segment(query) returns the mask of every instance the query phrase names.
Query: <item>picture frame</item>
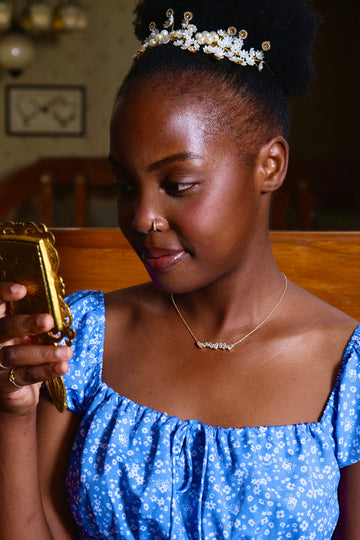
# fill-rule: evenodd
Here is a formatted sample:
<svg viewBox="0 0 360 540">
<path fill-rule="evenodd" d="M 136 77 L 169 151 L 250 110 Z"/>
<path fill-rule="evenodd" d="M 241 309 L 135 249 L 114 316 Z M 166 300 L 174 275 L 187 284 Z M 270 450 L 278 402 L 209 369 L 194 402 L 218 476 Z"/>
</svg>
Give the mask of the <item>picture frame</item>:
<svg viewBox="0 0 360 540">
<path fill-rule="evenodd" d="M 6 90 L 5 105 L 6 131 L 8 135 L 17 136 L 34 136 L 81 137 L 86 133 L 86 90 L 84 86 L 70 85 L 7 85 Z"/>
</svg>

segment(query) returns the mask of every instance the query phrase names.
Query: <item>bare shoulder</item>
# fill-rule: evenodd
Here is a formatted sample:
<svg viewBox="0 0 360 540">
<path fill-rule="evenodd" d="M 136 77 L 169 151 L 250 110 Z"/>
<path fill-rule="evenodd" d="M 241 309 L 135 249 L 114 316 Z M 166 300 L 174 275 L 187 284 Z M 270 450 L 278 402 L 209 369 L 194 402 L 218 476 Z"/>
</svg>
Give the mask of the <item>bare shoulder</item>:
<svg viewBox="0 0 360 540">
<path fill-rule="evenodd" d="M 110 292 L 105 294 L 106 315 L 111 318 L 116 314 L 117 318 L 123 321 L 132 320 L 134 316 L 139 317 L 139 312 L 145 311 L 150 317 L 151 313 L 159 315 L 164 309 L 167 303 L 166 298 L 168 296 L 162 293 L 150 282 Z"/>
<path fill-rule="evenodd" d="M 352 335 L 359 324 L 357 320 L 333 306 L 329 304 L 293 283 L 290 283 L 289 287 L 288 306 L 293 306 L 292 313 L 288 320 L 288 329 L 291 333 L 294 329 L 298 335 L 306 338 L 307 342 L 317 349 L 326 352 L 325 357 L 331 358 L 342 357 L 343 351 Z"/>
<path fill-rule="evenodd" d="M 135 341 L 139 344 L 139 337 L 144 336 L 149 326 L 153 329 L 155 320 L 157 325 L 166 323 L 166 316 L 168 312 L 168 295 L 160 292 L 151 282 L 123 289 L 106 294 L 105 299 L 106 317 L 105 352 L 120 342 L 123 343 L 122 350 L 125 352 L 126 348 L 124 342 L 131 343 Z"/>
<path fill-rule="evenodd" d="M 327 320 L 333 324 L 357 325 L 360 322 L 340 310 L 304 289 L 294 283 L 291 283 L 289 288 L 291 297 L 299 306 L 302 311 L 310 310 L 309 314 L 311 319 L 316 317 L 322 320 Z"/>
<path fill-rule="evenodd" d="M 262 394 L 257 397 L 256 405 L 260 402 L 269 417 L 268 423 L 275 425 L 318 421 L 322 415 L 326 404 L 333 389 L 345 351 L 358 324 L 354 319 L 294 284 L 289 282 L 288 291 L 280 313 L 267 328 L 267 340 L 257 345 L 257 358 L 267 357 L 269 369 L 256 374 L 261 383 Z M 264 402 L 260 401 L 265 393 L 265 388 L 269 388 L 268 398 Z M 253 421 L 253 425 L 258 422 L 263 422 L 266 413 Z M 276 397 L 281 395 L 281 400 Z"/>
</svg>

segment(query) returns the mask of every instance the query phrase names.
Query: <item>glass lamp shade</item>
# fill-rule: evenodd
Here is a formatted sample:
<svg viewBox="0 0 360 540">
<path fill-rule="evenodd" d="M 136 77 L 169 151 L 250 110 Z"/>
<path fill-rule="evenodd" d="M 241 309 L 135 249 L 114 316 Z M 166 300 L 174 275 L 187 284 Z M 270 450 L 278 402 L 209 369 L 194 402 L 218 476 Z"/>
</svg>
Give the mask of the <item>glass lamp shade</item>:
<svg viewBox="0 0 360 540">
<path fill-rule="evenodd" d="M 81 10 L 81 11 L 78 16 L 77 25 L 76 29 L 79 30 L 85 30 L 87 27 L 88 23 L 87 12 L 86 14 L 85 10 Z"/>
<path fill-rule="evenodd" d="M 21 25 L 24 30 L 31 32 L 46 32 L 52 29 L 52 9 L 50 5 L 44 2 L 38 1 L 40 2 L 33 2 L 26 10 L 21 19 Z"/>
<path fill-rule="evenodd" d="M 2 68 L 7 70 L 15 75 L 20 73 L 30 64 L 33 59 L 34 53 L 34 49 L 32 41 L 26 36 L 20 33 L 13 32 L 3 35 L 0 39 L 0 65 Z"/>
<path fill-rule="evenodd" d="M 87 17 L 85 11 L 83 7 L 74 3 L 69 2 L 61 5 L 57 8 L 55 17 L 54 18 L 54 29 L 58 30 L 67 31 L 84 30 L 87 26 Z"/>
<path fill-rule="evenodd" d="M 7 2 L 0 0 L 0 32 L 7 30 L 10 27 L 12 18 L 12 6 Z"/>
</svg>

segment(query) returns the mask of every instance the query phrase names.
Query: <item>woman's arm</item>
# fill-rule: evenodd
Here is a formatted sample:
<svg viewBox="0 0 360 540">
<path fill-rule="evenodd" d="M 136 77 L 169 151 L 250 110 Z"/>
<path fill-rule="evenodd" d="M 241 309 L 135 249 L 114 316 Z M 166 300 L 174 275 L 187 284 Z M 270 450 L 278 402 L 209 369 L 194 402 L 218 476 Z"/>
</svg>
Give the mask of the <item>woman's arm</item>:
<svg viewBox="0 0 360 540">
<path fill-rule="evenodd" d="M 345 467 L 341 470 L 341 475 L 339 487 L 339 496 L 340 514 L 338 524 L 335 532 L 333 536 L 333 540 L 360 540 L 360 462 L 356 463 L 356 464 Z"/>
<path fill-rule="evenodd" d="M 65 480 L 73 442 L 80 423 L 80 417 L 69 411 L 59 413 L 45 392 L 41 395 L 38 410 L 38 440 L 39 472 L 42 500 L 47 522 L 54 538 L 64 540 L 73 540 L 79 538 L 79 531 L 73 519 L 67 499 L 65 487 Z"/>
<path fill-rule="evenodd" d="M 24 416 L 15 416 L 11 414 L 0 413 L 0 493 L 1 501 L 0 524 L 0 538 L 8 540 L 22 540 L 26 538 L 30 540 L 45 540 L 54 538 L 51 533 L 44 514 L 40 493 L 37 460 L 36 429 L 36 418 L 35 414 Z"/>
<path fill-rule="evenodd" d="M 43 505 L 40 488 L 37 434 L 37 409 L 41 382 L 65 373 L 68 368 L 67 362 L 71 357 L 71 350 L 64 346 L 59 347 L 35 345 L 28 336 L 49 331 L 53 326 L 53 319 L 48 315 L 25 315 L 7 316 L 7 302 L 19 300 L 27 293 L 25 287 L 0 283 L 0 460 L 0 537 L 9 540 L 45 540 L 55 538 L 48 523 Z M 8 379 L 11 368 L 15 368 L 14 375 L 15 385 Z"/>
</svg>

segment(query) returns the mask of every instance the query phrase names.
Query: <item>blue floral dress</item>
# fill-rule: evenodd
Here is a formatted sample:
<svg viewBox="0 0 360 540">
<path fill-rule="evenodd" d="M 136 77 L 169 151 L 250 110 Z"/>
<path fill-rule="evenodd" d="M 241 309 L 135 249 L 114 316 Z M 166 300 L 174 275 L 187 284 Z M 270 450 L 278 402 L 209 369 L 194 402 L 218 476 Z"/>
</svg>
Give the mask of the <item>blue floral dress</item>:
<svg viewBox="0 0 360 540">
<path fill-rule="evenodd" d="M 195 420 L 184 421 L 138 404 L 118 394 L 102 381 L 102 362 L 105 322 L 104 293 L 91 291 L 81 291 L 69 297 L 77 337 L 74 344 L 74 355 L 69 372 L 64 377 L 67 390 L 68 409 L 81 415 L 82 420 L 72 451 L 67 477 L 67 491 L 73 514 L 80 528 L 82 539 L 139 539 L 144 540 L 167 539 L 187 540 L 256 539 L 331 539 L 338 517 L 337 489 L 341 467 L 360 461 L 360 326 L 354 333 L 346 349 L 337 379 L 320 421 L 293 425 L 235 428 L 212 427 Z"/>
</svg>

